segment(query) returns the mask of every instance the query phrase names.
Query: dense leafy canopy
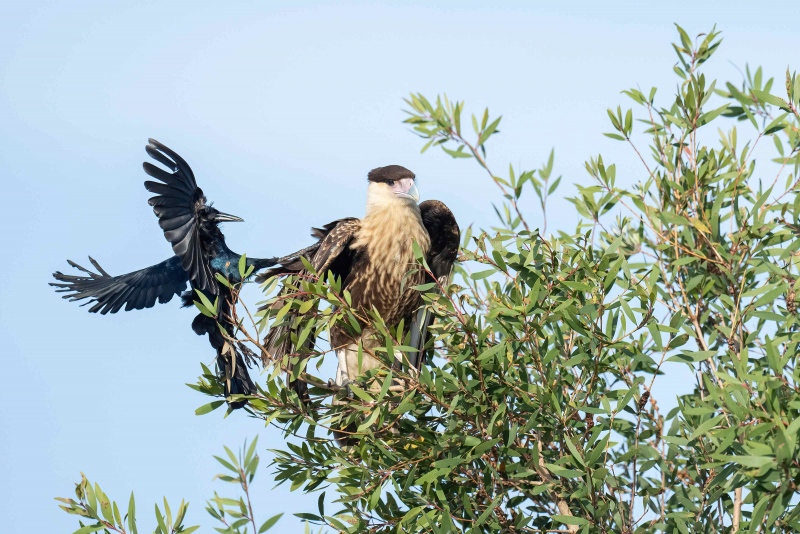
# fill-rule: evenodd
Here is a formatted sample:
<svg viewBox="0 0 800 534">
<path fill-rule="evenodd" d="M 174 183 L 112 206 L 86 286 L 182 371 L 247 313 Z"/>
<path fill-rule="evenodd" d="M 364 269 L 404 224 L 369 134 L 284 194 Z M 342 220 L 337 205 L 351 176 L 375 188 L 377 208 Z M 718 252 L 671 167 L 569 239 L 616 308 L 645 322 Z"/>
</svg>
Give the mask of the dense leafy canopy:
<svg viewBox="0 0 800 534">
<path fill-rule="evenodd" d="M 318 509 L 301 515 L 311 524 L 342 532 L 722 532 L 800 529 L 798 439 L 800 435 L 800 371 L 797 366 L 800 337 L 796 301 L 800 247 L 800 78 L 787 70 L 785 90 L 751 69 L 742 85 L 707 80 L 702 69 L 721 43 L 716 30 L 691 39 L 679 26 L 677 95 L 660 100 L 656 91 L 626 90 L 635 108 L 610 110 L 611 138 L 627 144 L 641 165 L 641 180 L 631 189 L 616 186 L 616 167 L 597 155 L 585 164 L 592 181 L 569 199 L 583 218 L 576 232 L 550 235 L 530 227 L 518 203 L 524 195 L 534 194 L 544 214 L 561 178 L 553 178 L 553 155 L 539 170 L 509 169 L 503 177 L 488 163 L 486 148 L 501 123 L 487 112 L 467 119 L 462 102 L 410 95 L 407 122 L 429 147 L 478 163 L 502 192 L 498 228 L 463 235 L 463 260 L 450 287 L 418 286 L 436 317 L 434 358 L 418 375 L 389 368 L 393 353 L 411 348 L 378 317 L 364 317 L 384 339 L 387 368 L 370 372 L 347 392 L 335 390 L 314 368 L 327 353 L 324 334 L 334 322 L 360 328 L 339 281 L 315 276 L 287 280 L 292 291 L 275 294 L 276 281 L 266 283 L 267 305 L 254 314 L 242 306 L 239 339 L 261 349 L 259 341 L 270 324 L 293 324 L 294 373 L 314 385 L 308 407 L 284 383 L 289 361 L 273 362 L 246 410 L 290 438 L 271 463 L 275 479 L 305 492 L 325 490 L 336 495 L 338 510 L 326 510 L 321 496 Z M 89 519 L 82 531 L 134 532 L 99 490 L 84 481 L 78 485 L 78 501 L 66 501 L 67 510 Z M 667 361 L 684 363 L 698 380 L 692 393 L 677 398 L 677 408 L 663 414 L 651 392 Z M 218 520 L 225 511 L 232 519 L 220 532 L 244 532 L 255 524 L 249 502 L 214 498 L 209 510 Z M 242 456 L 219 460 L 233 474 L 224 479 L 242 485 L 254 475 L 255 441 Z M 223 394 L 215 374 L 207 369 L 195 389 L 214 397 Z M 356 439 L 353 446 L 337 448 L 329 429 L 349 429 Z M 164 516 L 157 509 L 159 532 L 190 532 Z M 775 156 L 757 169 L 754 154 L 766 146 Z M 197 410 L 206 414 L 224 403 L 217 400 Z M 389 387 L 403 380 L 404 391 Z"/>
</svg>

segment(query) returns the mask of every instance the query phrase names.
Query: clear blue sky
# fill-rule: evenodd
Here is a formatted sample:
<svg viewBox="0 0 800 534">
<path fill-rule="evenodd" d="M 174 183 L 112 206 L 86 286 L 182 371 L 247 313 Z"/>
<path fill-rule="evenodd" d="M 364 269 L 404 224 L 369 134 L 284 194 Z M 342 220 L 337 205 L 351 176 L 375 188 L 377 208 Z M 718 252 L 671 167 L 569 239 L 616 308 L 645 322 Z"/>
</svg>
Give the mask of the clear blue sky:
<svg viewBox="0 0 800 534">
<path fill-rule="evenodd" d="M 473 163 L 451 160 L 440 153 L 419 154 L 421 143 L 403 127 L 402 98 L 412 90 L 431 95 L 441 92 L 504 116 L 500 135 L 490 144 L 489 161 L 502 173 L 510 163 L 535 166 L 555 147 L 557 172 L 564 174 L 563 193 L 575 191 L 571 184 L 588 182 L 582 163 L 597 152 L 618 163 L 620 180 L 631 182 L 643 178 L 632 154 L 600 134 L 608 129 L 605 109 L 624 102 L 620 89 L 658 85 L 664 98 L 674 87 L 674 21 L 693 35 L 717 23 L 726 38 L 709 71 L 724 80 L 741 79 L 735 65 L 760 64 L 780 81 L 788 63 L 800 69 L 800 34 L 786 4 L 664 2 L 569 2 L 534 7 L 532 2 L 424 2 L 399 7 L 374 3 L 329 4 L 260 2 L 12 2 L 0 11 L 0 173 L 3 185 L 3 251 L 8 255 L 0 282 L 0 318 L 4 375 L 0 396 L 0 527 L 3 532 L 72 532 L 77 522 L 59 510 L 52 497 L 69 495 L 82 470 L 119 501 L 136 491 L 142 529 L 152 528 L 152 503 L 164 496 L 192 501 L 188 522 L 211 526 L 202 503 L 224 485 L 211 481 L 217 469 L 210 455 L 260 433 L 262 467 L 268 463 L 267 447 L 281 447 L 280 435 L 239 414 L 195 417 L 192 411 L 207 400 L 182 384 L 196 380 L 200 361 L 212 361 L 207 342 L 189 331 L 192 314 L 174 302 L 144 311 L 99 317 L 59 298 L 47 285 L 52 272 L 91 254 L 116 275 L 161 261 L 171 254 L 146 200 L 141 167 L 147 137 L 156 137 L 188 159 L 203 189 L 220 209 L 242 216 L 248 222 L 225 227 L 229 244 L 237 251 L 264 257 L 308 244 L 308 228 L 342 216 L 362 216 L 367 170 L 396 162 L 417 172 L 422 197 L 447 201 L 463 226 L 491 226 L 496 189 Z M 256 510 L 261 519 L 280 511 L 295 512 L 315 507 L 316 498 L 273 487 L 264 468 L 256 492 Z M 565 201 L 552 205 L 550 228 L 573 229 L 577 216 Z M 659 378 L 662 405 L 688 384 Z M 283 519 L 280 532 L 299 531 L 299 519 Z M 528 203 L 529 220 L 539 225 L 542 215 Z"/>
</svg>

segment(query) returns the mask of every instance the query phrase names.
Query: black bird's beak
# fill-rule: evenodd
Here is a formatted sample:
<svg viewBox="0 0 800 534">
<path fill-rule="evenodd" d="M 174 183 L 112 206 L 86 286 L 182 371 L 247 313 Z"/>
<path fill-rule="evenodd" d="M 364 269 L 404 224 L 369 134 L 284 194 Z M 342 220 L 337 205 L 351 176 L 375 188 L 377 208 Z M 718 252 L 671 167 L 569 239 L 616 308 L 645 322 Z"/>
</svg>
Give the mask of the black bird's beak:
<svg viewBox="0 0 800 534">
<path fill-rule="evenodd" d="M 242 218 L 232 215 L 220 212 L 214 216 L 214 222 L 245 222 Z"/>
</svg>

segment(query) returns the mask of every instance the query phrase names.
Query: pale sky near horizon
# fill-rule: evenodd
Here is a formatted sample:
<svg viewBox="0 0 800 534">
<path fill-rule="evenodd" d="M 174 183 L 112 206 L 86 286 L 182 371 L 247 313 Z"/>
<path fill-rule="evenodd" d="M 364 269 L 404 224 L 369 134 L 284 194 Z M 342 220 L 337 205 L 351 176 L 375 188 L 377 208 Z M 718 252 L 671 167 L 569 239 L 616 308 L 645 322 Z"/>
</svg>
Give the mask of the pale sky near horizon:
<svg viewBox="0 0 800 534">
<path fill-rule="evenodd" d="M 47 285 L 54 270 L 67 271 L 66 257 L 84 264 L 89 253 L 114 275 L 151 265 L 172 255 L 148 205 L 141 165 L 148 136 L 162 141 L 187 159 L 207 196 L 220 209 L 243 217 L 247 223 L 224 226 L 230 248 L 262 258 L 309 244 L 308 229 L 344 216 L 363 215 L 366 171 L 380 165 L 400 163 L 417 173 L 422 199 L 439 198 L 451 207 L 462 226 L 490 227 L 495 221 L 490 202 L 501 202 L 495 187 L 474 163 L 452 160 L 437 150 L 419 154 L 422 144 L 403 124 L 403 98 L 411 91 L 466 100 L 468 110 L 502 114 L 501 133 L 489 143 L 489 162 L 500 175 L 512 164 L 536 168 L 555 147 L 557 173 L 565 176 L 549 212 L 549 231 L 574 229 L 577 214 L 562 197 L 589 181 L 582 162 L 599 153 L 618 164 L 618 181 L 631 184 L 644 176 L 629 149 L 601 135 L 610 130 L 605 109 L 627 103 L 621 89 L 659 86 L 659 104 L 667 105 L 678 80 L 672 72 L 676 21 L 692 36 L 717 24 L 725 40 L 707 70 L 709 76 L 739 84 L 744 64 L 762 65 L 780 89 L 787 64 L 800 71 L 800 33 L 786 3 L 608 2 L 539 3 L 509 2 L 324 3 L 320 2 L 113 2 L 77 1 L 12 2 L 0 9 L 0 175 L 3 181 L 4 249 L 8 255 L 0 283 L 0 327 L 6 376 L 0 399 L 0 532 L 73 532 L 78 522 L 58 509 L 53 497 L 69 496 L 82 470 L 122 505 L 135 490 L 141 531 L 153 529 L 152 505 L 166 495 L 172 502 L 191 501 L 188 524 L 215 525 L 202 508 L 214 490 L 233 495 L 233 489 L 211 479 L 219 471 L 211 456 L 259 434 L 262 465 L 254 491 L 257 519 L 287 511 L 275 532 L 300 532 L 301 522 L 290 513 L 316 509 L 317 494 L 290 493 L 285 485 L 272 491 L 268 448 L 281 448 L 280 434 L 241 414 L 194 416 L 194 409 L 208 400 L 182 384 L 196 381 L 200 362 L 213 360 L 207 341 L 190 332 L 191 310 L 180 310 L 177 300 L 143 311 L 98 316 L 63 300 Z M 686 391 L 692 385 L 667 376 L 659 380 L 658 402 Z M 531 201 L 523 205 L 534 227 L 542 224 L 542 214 Z"/>
</svg>

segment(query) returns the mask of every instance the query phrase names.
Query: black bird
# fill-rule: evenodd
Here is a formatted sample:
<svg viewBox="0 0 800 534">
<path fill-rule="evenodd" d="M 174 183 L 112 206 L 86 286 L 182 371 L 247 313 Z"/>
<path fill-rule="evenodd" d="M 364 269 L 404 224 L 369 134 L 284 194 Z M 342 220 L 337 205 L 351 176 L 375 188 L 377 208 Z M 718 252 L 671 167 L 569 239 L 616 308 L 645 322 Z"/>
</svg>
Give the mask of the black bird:
<svg viewBox="0 0 800 534">
<path fill-rule="evenodd" d="M 218 321 L 230 337 L 234 334 L 231 313 L 234 298 L 230 289 L 215 277 L 219 275 L 235 284 L 242 281 L 239 269 L 240 255 L 230 250 L 218 225 L 223 222 L 239 222 L 241 218 L 221 212 L 207 203 L 206 197 L 197 185 L 192 170 L 182 157 L 156 140 L 150 139 L 145 151 L 155 160 L 168 168 L 168 172 L 148 162 L 143 163 L 145 173 L 160 181 L 145 181 L 145 188 L 156 195 L 149 199 L 166 239 L 171 243 L 175 256 L 155 265 L 120 276 L 111 276 L 93 259 L 89 257 L 98 274 L 68 260 L 71 266 L 83 271 L 86 275 L 69 275 L 58 272 L 53 275 L 59 283 L 50 283 L 66 294 L 62 297 L 73 301 L 87 299 L 92 313 L 116 313 L 124 306 L 126 311 L 153 307 L 156 301 L 166 303 L 179 293 L 184 307 L 192 305 L 199 291 L 212 303 L 217 302 L 216 312 L 213 317 L 199 313 L 192 322 L 193 331 L 199 335 L 208 334 L 209 341 L 217 353 L 217 372 L 223 383 L 226 398 L 234 394 L 251 395 L 257 391 L 249 375 L 244 357 L 238 348 L 227 342 L 217 325 Z M 247 257 L 245 271 L 249 275 L 276 264 L 276 258 L 260 259 Z M 228 403 L 233 409 L 245 406 L 246 400 Z M 188 281 L 193 291 L 184 292 Z"/>
</svg>

